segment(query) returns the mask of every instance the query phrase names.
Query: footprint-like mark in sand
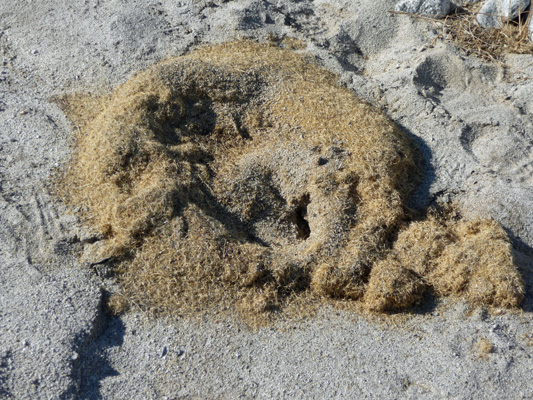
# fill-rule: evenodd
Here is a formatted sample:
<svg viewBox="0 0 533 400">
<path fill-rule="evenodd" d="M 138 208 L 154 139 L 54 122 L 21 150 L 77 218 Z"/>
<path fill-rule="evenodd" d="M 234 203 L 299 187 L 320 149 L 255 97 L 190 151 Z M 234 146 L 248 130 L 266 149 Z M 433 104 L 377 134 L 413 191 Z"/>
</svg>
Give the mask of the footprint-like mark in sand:
<svg viewBox="0 0 533 400">
<path fill-rule="evenodd" d="M 531 152 L 533 145 L 533 128 L 527 124 L 500 124 L 491 121 L 491 112 L 505 112 L 511 115 L 514 111 L 510 108 L 504 111 L 500 108 L 496 107 L 494 111 L 480 107 L 478 112 L 471 111 L 467 118 L 467 124 L 463 129 L 460 137 L 460 141 L 465 151 L 470 154 L 483 166 L 497 172 L 520 185 L 528 185 L 533 183 L 533 156 Z M 472 80 L 483 80 L 476 72 L 469 71 L 465 65 L 458 57 L 438 56 L 427 56 L 416 68 L 412 81 L 423 95 L 430 98 L 435 102 L 439 103 L 448 86 L 468 88 L 468 82 Z M 480 93 L 474 93 L 472 101 L 479 99 Z M 516 115 L 516 119 L 521 120 L 520 116 Z"/>
<path fill-rule="evenodd" d="M 417 66 L 413 79 L 414 85 L 435 97 L 440 96 L 447 85 L 447 80 L 446 76 L 443 72 L 445 69 L 439 60 L 428 57 Z"/>
<path fill-rule="evenodd" d="M 478 124 L 470 124 L 464 128 L 460 138 L 464 149 L 471 154 L 484 166 L 511 180 L 516 184 L 526 186 L 533 184 L 533 156 L 532 152 L 533 144 L 533 136 L 520 126 L 503 127 L 485 126 Z"/>
</svg>

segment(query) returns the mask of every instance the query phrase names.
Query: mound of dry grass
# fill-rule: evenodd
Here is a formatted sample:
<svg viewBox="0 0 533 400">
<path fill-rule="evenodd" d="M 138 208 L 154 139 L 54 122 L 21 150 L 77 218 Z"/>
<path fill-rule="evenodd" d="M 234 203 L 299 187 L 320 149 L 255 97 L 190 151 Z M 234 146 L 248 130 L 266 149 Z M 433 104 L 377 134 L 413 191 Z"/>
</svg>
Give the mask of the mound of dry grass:
<svg viewBox="0 0 533 400">
<path fill-rule="evenodd" d="M 81 208 L 81 218 L 105 237 L 96 258 L 113 258 L 121 289 L 110 301 L 116 313 L 132 306 L 158 313 L 194 313 L 213 309 L 236 309 L 249 316 L 282 309 L 290 302 L 326 297 L 361 299 L 373 310 L 403 309 L 410 306 L 429 285 L 442 295 L 459 294 L 480 302 L 514 307 L 521 301 L 521 282 L 513 263 L 507 239 L 500 227 L 491 221 L 453 223 L 432 219 L 407 225 L 405 202 L 419 177 L 413 146 L 393 122 L 339 85 L 335 76 L 296 53 L 271 44 L 258 44 L 246 41 L 208 47 L 163 62 L 135 76 L 106 97 L 69 96 L 63 106 L 77 128 L 75 154 L 56 185 L 58 195 L 68 204 Z"/>
<path fill-rule="evenodd" d="M 368 307 L 377 311 L 387 311 L 403 309 L 419 301 L 425 291 L 429 289 L 441 296 L 460 296 L 468 299 L 471 304 L 478 305 L 483 304 L 504 307 L 517 307 L 523 299 L 524 291 L 523 283 L 512 258 L 511 246 L 506 233 L 498 223 L 492 220 L 479 220 L 467 221 L 444 215 L 438 216 L 432 215 L 423 221 L 413 222 L 400 232 L 392 250 L 385 259 L 374 267 L 365 296 L 365 301 Z M 387 282 L 387 287 L 382 282 Z"/>
</svg>

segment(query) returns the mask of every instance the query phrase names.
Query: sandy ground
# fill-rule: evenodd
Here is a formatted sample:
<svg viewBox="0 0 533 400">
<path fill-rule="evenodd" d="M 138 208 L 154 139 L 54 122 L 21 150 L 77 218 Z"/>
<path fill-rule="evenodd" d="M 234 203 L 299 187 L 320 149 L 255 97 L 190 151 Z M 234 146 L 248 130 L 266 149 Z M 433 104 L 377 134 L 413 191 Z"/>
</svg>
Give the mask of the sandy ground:
<svg viewBox="0 0 533 400">
<path fill-rule="evenodd" d="M 439 26 L 432 21 L 391 14 L 396 0 L 208 1 L 140 0 L 27 0 L 0 3 L 0 380 L 0 398 L 30 399 L 271 398 L 281 399 L 410 398 L 533 398 L 533 339 L 533 55 L 508 56 L 504 65 L 486 62 L 468 56 L 440 38 Z M 253 332 L 238 321 L 207 318 L 193 321 L 184 318 L 151 320 L 144 315 L 131 313 L 114 319 L 101 312 L 106 293 L 115 283 L 101 270 L 90 269 L 75 254 L 96 240 L 48 194 L 47 183 L 56 168 L 69 160 L 73 135 L 70 123 L 54 101 L 54 96 L 79 92 L 102 93 L 127 80 L 131 75 L 168 56 L 180 55 L 200 45 L 241 38 L 264 40 L 273 35 L 301 38 L 320 64 L 339 75 L 339 80 L 363 99 L 383 109 L 421 148 L 425 158 L 425 179 L 411 200 L 412 206 L 421 208 L 440 200 L 456 200 L 465 215 L 490 216 L 501 222 L 512 238 L 516 259 L 525 281 L 527 294 L 520 312 L 470 310 L 463 302 L 432 303 L 408 315 L 379 320 L 326 308 L 312 320 L 288 320 Z"/>
</svg>

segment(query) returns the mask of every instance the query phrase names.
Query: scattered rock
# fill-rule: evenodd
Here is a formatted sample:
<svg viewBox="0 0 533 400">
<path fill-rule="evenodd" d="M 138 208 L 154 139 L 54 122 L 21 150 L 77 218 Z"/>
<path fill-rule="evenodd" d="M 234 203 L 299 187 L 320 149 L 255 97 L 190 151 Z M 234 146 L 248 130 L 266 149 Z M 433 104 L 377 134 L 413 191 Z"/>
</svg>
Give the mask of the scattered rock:
<svg viewBox="0 0 533 400">
<path fill-rule="evenodd" d="M 442 18 L 449 14 L 449 12 L 453 9 L 453 5 L 450 0 L 403 0 L 402 2 L 398 3 L 395 9 L 397 11 L 409 13 L 416 14 L 423 16 L 435 18 Z"/>
</svg>

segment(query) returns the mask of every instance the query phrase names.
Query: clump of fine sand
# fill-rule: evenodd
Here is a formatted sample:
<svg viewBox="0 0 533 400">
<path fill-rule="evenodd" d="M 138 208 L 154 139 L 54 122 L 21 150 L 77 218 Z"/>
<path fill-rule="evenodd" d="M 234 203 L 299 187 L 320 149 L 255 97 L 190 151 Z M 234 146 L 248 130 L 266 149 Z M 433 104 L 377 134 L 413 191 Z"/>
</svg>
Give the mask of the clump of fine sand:
<svg viewBox="0 0 533 400">
<path fill-rule="evenodd" d="M 425 290 L 432 289 L 438 294 L 464 296 L 473 302 L 502 306 L 518 306 L 523 296 L 523 284 L 513 262 L 507 235 L 495 221 L 467 221 L 434 217 L 408 224 L 406 201 L 419 178 L 413 145 L 392 121 L 339 85 L 335 76 L 296 53 L 272 44 L 258 44 L 246 41 L 206 47 L 181 57 L 169 59 L 133 77 L 109 95 L 100 97 L 72 96 L 64 100 L 65 109 L 78 129 L 75 154 L 57 186 L 60 195 L 69 205 L 82 207 L 82 218 L 105 237 L 97 256 L 113 258 L 121 289 L 110 301 L 116 312 L 133 306 L 159 313 L 185 313 L 234 307 L 248 315 L 276 310 L 299 298 L 334 298 L 360 299 L 369 309 L 380 311 L 405 309 L 420 300 Z"/>
</svg>

